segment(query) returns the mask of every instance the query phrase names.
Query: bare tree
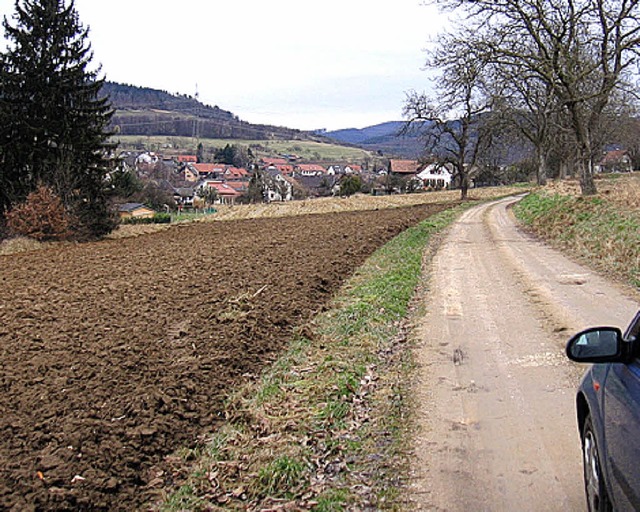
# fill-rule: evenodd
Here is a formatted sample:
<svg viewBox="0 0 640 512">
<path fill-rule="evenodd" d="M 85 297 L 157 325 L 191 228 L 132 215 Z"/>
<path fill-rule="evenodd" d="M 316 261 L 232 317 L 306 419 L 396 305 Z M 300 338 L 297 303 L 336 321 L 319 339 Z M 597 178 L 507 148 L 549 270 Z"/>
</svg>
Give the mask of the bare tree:
<svg viewBox="0 0 640 512">
<path fill-rule="evenodd" d="M 454 167 L 454 179 L 460 186 L 462 199 L 466 199 L 470 182 L 470 173 L 473 169 L 480 149 L 490 141 L 491 132 L 483 126 L 485 116 L 491 113 L 491 98 L 487 94 L 484 81 L 486 59 L 479 53 L 471 40 L 447 33 L 441 37 L 437 49 L 430 54 L 427 63 L 427 67 L 442 71 L 436 85 L 438 93 L 436 98 L 430 98 L 426 93 L 408 92 L 402 113 L 407 121 L 405 132 L 417 125 L 429 124 L 427 145 L 439 152 L 444 160 Z"/>
<path fill-rule="evenodd" d="M 494 102 L 494 109 L 500 111 L 501 118 L 510 126 L 516 130 L 519 135 L 531 144 L 535 151 L 536 177 L 538 185 L 545 185 L 547 180 L 547 170 L 549 157 L 552 147 L 554 134 L 557 130 L 557 126 L 554 121 L 558 116 L 559 105 L 549 87 L 533 75 L 524 70 L 518 72 L 512 67 L 495 66 L 493 80 L 503 84 L 501 91 L 502 96 L 501 101 Z"/>
<path fill-rule="evenodd" d="M 435 0 L 439 4 L 453 9 L 462 8 L 467 13 L 467 31 L 496 32 L 495 43 L 486 47 L 494 64 L 518 70 L 524 70 L 542 82 L 555 97 L 567 115 L 577 147 L 577 161 L 583 195 L 595 194 L 597 190 L 593 178 L 593 156 L 598 153 L 596 134 L 613 93 L 627 84 L 630 68 L 639 52 L 640 39 L 640 0 Z"/>
</svg>

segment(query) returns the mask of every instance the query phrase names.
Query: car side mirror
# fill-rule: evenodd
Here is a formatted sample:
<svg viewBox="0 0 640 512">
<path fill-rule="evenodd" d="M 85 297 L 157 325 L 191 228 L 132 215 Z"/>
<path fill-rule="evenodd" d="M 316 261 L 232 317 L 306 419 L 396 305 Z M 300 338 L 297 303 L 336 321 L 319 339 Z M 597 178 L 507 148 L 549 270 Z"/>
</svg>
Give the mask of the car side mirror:
<svg viewBox="0 0 640 512">
<path fill-rule="evenodd" d="M 568 358 L 576 362 L 587 363 L 626 362 L 627 356 L 624 349 L 622 333 L 620 329 L 613 327 L 597 327 L 582 331 L 571 338 L 568 342 L 566 348 L 566 353 Z"/>
</svg>

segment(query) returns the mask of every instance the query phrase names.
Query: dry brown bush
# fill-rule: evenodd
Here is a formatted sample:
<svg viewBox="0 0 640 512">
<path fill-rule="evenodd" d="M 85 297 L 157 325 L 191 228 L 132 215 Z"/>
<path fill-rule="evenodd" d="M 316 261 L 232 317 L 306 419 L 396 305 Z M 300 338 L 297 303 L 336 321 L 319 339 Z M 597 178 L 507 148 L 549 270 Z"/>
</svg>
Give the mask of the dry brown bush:
<svg viewBox="0 0 640 512">
<path fill-rule="evenodd" d="M 7 225 L 13 235 L 26 237 L 41 241 L 54 241 L 67 239 L 70 234 L 70 218 L 58 196 L 51 189 L 41 184 L 36 190 L 28 195 L 26 201 L 17 205 L 6 215 Z"/>
</svg>

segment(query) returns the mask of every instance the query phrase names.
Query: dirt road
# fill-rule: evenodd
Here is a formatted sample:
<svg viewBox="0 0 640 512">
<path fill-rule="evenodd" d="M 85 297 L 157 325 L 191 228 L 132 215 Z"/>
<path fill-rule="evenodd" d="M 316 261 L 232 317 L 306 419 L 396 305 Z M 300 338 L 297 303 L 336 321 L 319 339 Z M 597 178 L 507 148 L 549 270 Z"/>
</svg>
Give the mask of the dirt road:
<svg viewBox="0 0 640 512">
<path fill-rule="evenodd" d="M 451 230 L 434 259 L 425 320 L 419 331 L 420 382 L 416 384 L 421 429 L 417 436 L 413 488 L 414 509 L 440 511 L 562 511 L 585 510 L 579 440 L 575 421 L 574 392 L 584 368 L 566 361 L 563 346 L 571 332 L 601 323 L 625 327 L 640 304 L 628 293 L 517 230 L 508 206 L 516 200 L 508 199 L 470 209 Z"/>
</svg>

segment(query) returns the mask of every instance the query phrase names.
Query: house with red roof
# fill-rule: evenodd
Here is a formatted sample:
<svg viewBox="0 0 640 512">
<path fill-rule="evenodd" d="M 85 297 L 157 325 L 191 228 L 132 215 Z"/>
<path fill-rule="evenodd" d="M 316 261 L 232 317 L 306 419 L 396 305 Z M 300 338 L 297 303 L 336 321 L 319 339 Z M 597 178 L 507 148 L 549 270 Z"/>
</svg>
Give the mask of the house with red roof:
<svg viewBox="0 0 640 512">
<path fill-rule="evenodd" d="M 276 172 L 285 175 L 292 175 L 294 172 L 294 166 L 289 164 L 279 164 L 277 165 L 270 165 L 263 168 L 264 171 L 271 172 Z"/>
<path fill-rule="evenodd" d="M 271 166 L 285 165 L 289 164 L 289 160 L 282 158 L 269 157 L 265 157 L 261 159 L 262 167 L 265 168 Z"/>
<path fill-rule="evenodd" d="M 225 169 L 223 173 L 224 178 L 229 181 L 245 180 L 249 179 L 249 172 L 244 168 L 239 168 L 230 166 Z"/>
<path fill-rule="evenodd" d="M 233 205 L 238 198 L 242 195 L 242 193 L 226 182 L 219 180 L 205 180 L 200 183 L 198 188 L 203 189 L 201 188 L 214 189 L 219 197 L 215 204 L 222 204 Z"/>
<path fill-rule="evenodd" d="M 596 172 L 632 172 L 633 168 L 632 161 L 627 151 L 623 149 L 617 149 L 605 152 L 601 160 L 596 166 Z"/>
<path fill-rule="evenodd" d="M 291 177 L 294 173 L 295 169 L 293 165 L 287 165 L 283 166 L 279 166 L 278 168 L 283 175 Z"/>
<path fill-rule="evenodd" d="M 409 160 L 391 159 L 390 162 L 389 172 L 405 176 L 414 175 L 418 173 L 420 169 L 420 165 L 418 161 L 414 160 Z"/>
<path fill-rule="evenodd" d="M 179 163 L 197 163 L 197 156 L 195 155 L 179 155 L 177 156 L 176 157 L 176 161 Z"/>
<path fill-rule="evenodd" d="M 227 167 L 223 164 L 215 163 L 197 163 L 188 165 L 197 172 L 200 178 L 209 176 L 213 174 L 222 175 L 225 171 Z"/>
<path fill-rule="evenodd" d="M 249 181 L 245 180 L 246 181 L 229 181 L 225 182 L 228 186 L 232 188 L 238 192 L 242 195 L 243 195 L 248 191 L 249 185 Z"/>
</svg>

